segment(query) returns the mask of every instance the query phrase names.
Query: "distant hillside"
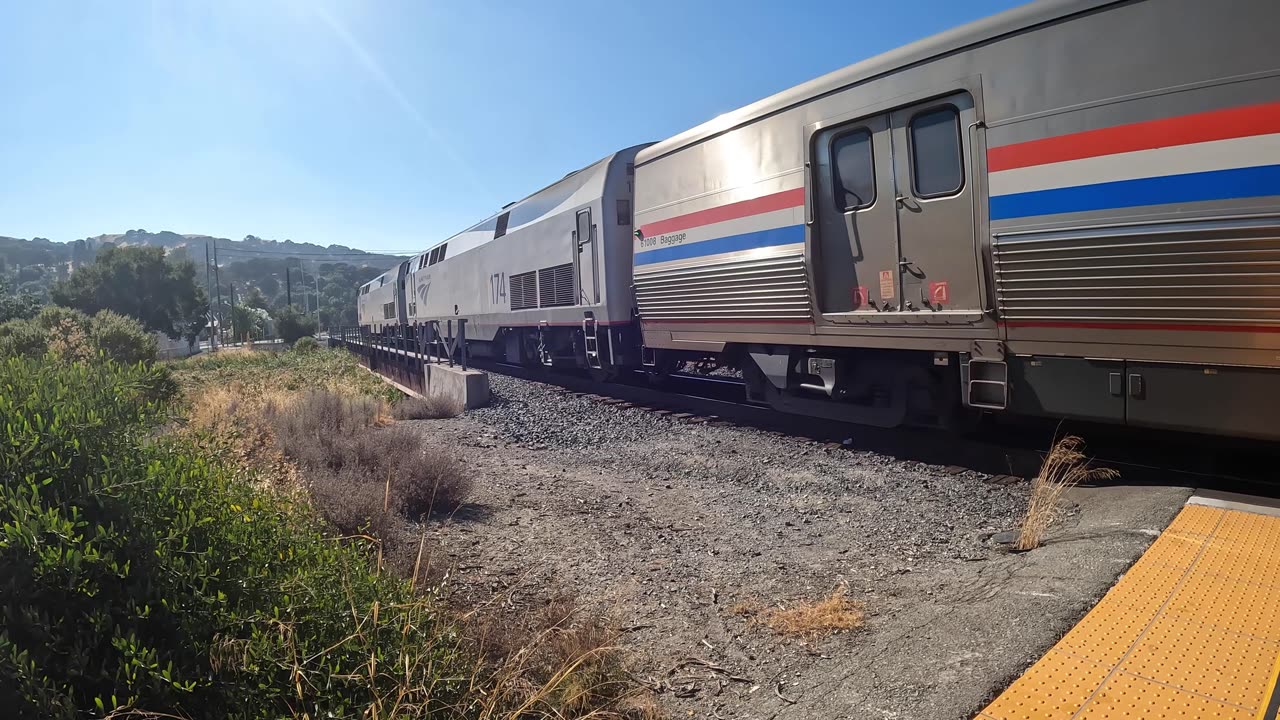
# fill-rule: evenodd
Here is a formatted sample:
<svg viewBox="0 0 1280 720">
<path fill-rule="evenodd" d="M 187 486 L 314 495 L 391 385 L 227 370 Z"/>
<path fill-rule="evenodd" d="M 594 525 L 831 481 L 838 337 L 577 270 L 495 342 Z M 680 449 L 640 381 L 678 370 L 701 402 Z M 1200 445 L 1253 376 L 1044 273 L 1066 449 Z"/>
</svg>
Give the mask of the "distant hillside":
<svg viewBox="0 0 1280 720">
<path fill-rule="evenodd" d="M 210 284 L 206 289 L 216 296 L 220 288 L 225 303 L 230 304 L 234 293 L 237 303 L 255 289 L 261 294 L 254 298 L 269 308 L 281 307 L 291 299 L 297 307 L 313 309 L 319 303 L 322 323 L 354 324 L 355 288 L 402 260 L 404 256 L 368 252 L 346 246 L 269 240 L 250 235 L 241 240 L 166 231 L 152 233 L 140 229 L 118 234 L 106 234 L 63 243 L 37 237 L 29 240 L 0 236 L 0 276 L 8 280 L 11 288 L 47 299 L 48 287 L 83 264 L 91 263 L 101 248 L 108 246 L 158 246 L 166 248 L 173 257 L 190 259 L 197 266 L 197 277 L 202 281 L 206 278 L 205 252 L 216 247 L 221 288 Z M 319 279 L 318 301 L 316 289 L 317 275 Z"/>
<path fill-rule="evenodd" d="M 401 260 L 402 256 L 369 252 L 338 244 L 326 246 L 289 240 L 280 241 L 265 239 L 252 235 L 238 241 L 197 234 L 180 234 L 169 231 L 162 231 L 154 233 L 140 229 L 118 234 L 105 234 L 85 239 L 92 246 L 110 242 L 117 245 L 147 245 L 171 248 L 187 248 L 193 259 L 197 253 L 203 254 L 205 244 L 216 244 L 219 250 L 220 260 L 224 247 L 230 254 L 239 255 L 278 255 L 282 257 L 295 256 L 321 262 L 384 262 L 387 267 Z"/>
</svg>

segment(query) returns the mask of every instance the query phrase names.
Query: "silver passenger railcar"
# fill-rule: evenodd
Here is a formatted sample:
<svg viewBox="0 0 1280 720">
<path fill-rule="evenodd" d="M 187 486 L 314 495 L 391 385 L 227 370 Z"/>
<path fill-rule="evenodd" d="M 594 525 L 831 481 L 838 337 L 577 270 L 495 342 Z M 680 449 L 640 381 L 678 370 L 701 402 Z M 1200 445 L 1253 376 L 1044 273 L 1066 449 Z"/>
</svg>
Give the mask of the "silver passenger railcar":
<svg viewBox="0 0 1280 720">
<path fill-rule="evenodd" d="M 709 357 L 742 366 L 752 397 L 783 410 L 881 425 L 948 424 L 982 410 L 1280 439 L 1280 190 L 1280 3 L 1260 0 L 1044 0 L 889 52 L 775 95 L 645 149 L 637 156 L 634 276 L 647 362 L 659 368 L 684 359 Z"/>
<path fill-rule="evenodd" d="M 439 243 L 408 262 L 405 280 L 406 319 L 411 325 L 465 319 L 469 352 L 525 363 L 590 368 L 605 378 L 625 366 L 639 365 L 639 342 L 631 280 L 632 182 L 637 146 L 618 152 L 571 174 L 502 210 L 478 224 Z"/>
</svg>

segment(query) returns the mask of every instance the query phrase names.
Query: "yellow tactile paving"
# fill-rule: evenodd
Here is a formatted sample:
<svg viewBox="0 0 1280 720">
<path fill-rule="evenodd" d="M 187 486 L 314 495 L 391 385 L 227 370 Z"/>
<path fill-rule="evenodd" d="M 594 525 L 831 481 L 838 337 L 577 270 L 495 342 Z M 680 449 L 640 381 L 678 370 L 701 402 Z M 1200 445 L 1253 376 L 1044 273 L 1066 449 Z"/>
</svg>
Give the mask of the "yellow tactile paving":
<svg viewBox="0 0 1280 720">
<path fill-rule="evenodd" d="M 1132 720 L 1143 718 L 1214 718 L 1242 720 L 1273 720 L 1266 710 L 1280 671 L 1280 517 L 1189 504 L 1106 596 L 1039 661 L 978 715 L 979 720 Z"/>
</svg>

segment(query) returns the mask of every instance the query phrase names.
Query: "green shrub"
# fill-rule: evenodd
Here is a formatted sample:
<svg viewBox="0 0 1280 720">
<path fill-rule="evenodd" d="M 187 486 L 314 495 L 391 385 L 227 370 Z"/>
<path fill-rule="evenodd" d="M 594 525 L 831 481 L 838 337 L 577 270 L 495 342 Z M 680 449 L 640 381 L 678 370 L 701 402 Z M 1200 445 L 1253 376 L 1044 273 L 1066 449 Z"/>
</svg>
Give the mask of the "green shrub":
<svg viewBox="0 0 1280 720">
<path fill-rule="evenodd" d="M 85 314 L 77 310 L 56 305 L 49 305 L 42 308 L 33 320 L 37 325 L 47 332 L 53 331 L 61 327 L 66 322 L 72 323 L 81 330 L 87 333 L 90 325 L 90 318 Z"/>
<path fill-rule="evenodd" d="M 292 351 L 300 353 L 309 353 L 315 351 L 319 347 L 315 338 L 308 335 L 299 339 L 293 344 Z"/>
<path fill-rule="evenodd" d="M 154 362 L 157 356 L 157 342 L 154 335 L 146 331 L 140 322 L 133 318 L 108 310 L 102 310 L 93 316 L 89 323 L 89 337 L 92 344 L 109 358 L 124 364 L 132 364 L 140 362 Z"/>
<path fill-rule="evenodd" d="M 167 376 L 160 366 L 83 363 L 66 365 L 9 357 L 0 368 L 0 550 L 0 706 L 9 717 L 74 718 L 103 715 L 124 708 L 196 718 L 362 717 L 375 704 L 377 717 L 427 717 L 458 700 L 455 643 L 436 618 L 433 603 L 415 595 L 409 584 L 372 572 L 366 551 L 324 538 L 306 509 L 237 481 L 189 440 L 155 439 L 155 426 L 164 420 Z"/>
<path fill-rule="evenodd" d="M 46 353 L 48 345 L 48 332 L 31 320 L 11 320 L 0 325 L 0 358 L 11 356 L 34 357 L 41 357 Z"/>
<path fill-rule="evenodd" d="M 317 330 L 317 324 L 314 317 L 302 314 L 291 307 L 286 307 L 276 312 L 274 318 L 277 335 L 287 343 L 292 343 L 304 337 L 314 335 Z"/>
</svg>

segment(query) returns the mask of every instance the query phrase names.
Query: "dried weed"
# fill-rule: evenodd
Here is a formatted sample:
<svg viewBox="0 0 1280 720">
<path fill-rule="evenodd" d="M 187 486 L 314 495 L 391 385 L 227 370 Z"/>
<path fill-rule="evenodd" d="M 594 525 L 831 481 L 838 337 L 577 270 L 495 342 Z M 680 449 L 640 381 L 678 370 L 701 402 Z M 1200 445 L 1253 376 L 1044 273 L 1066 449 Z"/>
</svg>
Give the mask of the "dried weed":
<svg viewBox="0 0 1280 720">
<path fill-rule="evenodd" d="M 1092 468 L 1084 452 L 1085 442 L 1077 436 L 1067 435 L 1057 440 L 1046 457 L 1036 478 L 1032 481 L 1030 499 L 1015 546 L 1017 551 L 1026 551 L 1041 546 L 1047 530 L 1057 515 L 1062 497 L 1069 489 L 1081 483 L 1114 479 L 1120 474 L 1112 468 Z"/>
<path fill-rule="evenodd" d="M 813 601 L 805 600 L 787 606 L 781 604 L 771 607 L 762 607 L 758 604 L 749 602 L 739 602 L 729 609 L 730 613 L 751 618 L 780 635 L 801 637 L 811 641 L 835 633 L 859 629 L 865 625 L 865 608 L 863 603 L 849 599 L 846 587 L 840 586 L 826 597 Z"/>
</svg>

